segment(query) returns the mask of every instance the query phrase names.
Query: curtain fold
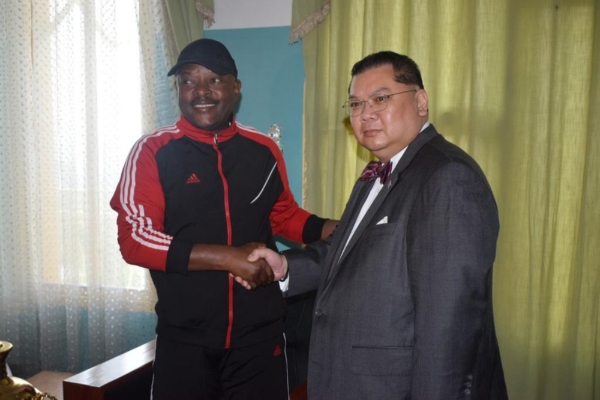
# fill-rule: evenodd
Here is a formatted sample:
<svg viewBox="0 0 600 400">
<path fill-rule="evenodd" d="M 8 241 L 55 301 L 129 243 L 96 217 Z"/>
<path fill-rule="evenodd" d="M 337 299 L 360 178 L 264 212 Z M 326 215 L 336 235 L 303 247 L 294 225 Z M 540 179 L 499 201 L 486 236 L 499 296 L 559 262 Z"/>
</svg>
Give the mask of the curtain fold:
<svg viewBox="0 0 600 400">
<path fill-rule="evenodd" d="M 599 98 L 600 84 L 600 7 L 595 0 L 575 0 L 552 3 L 544 0 L 480 2 L 408 1 L 331 0 L 329 17 L 303 38 L 306 77 L 304 133 L 304 206 L 317 214 L 339 217 L 355 181 L 371 155 L 357 145 L 341 106 L 347 97 L 351 66 L 367 54 L 382 50 L 392 50 L 409 55 L 420 65 L 430 102 L 430 121 L 451 141 L 462 147 L 480 163 L 492 186 L 500 209 L 501 229 L 494 275 L 494 298 L 497 330 L 511 399 L 599 399 L 600 321 L 600 136 Z"/>
<path fill-rule="evenodd" d="M 203 37 L 204 23 L 209 27 L 214 23 L 214 0 L 164 0 L 166 5 L 170 23 L 177 49 L 173 62 L 174 63 L 178 54 L 186 45 L 195 40 Z"/>
<path fill-rule="evenodd" d="M 156 298 L 147 270 L 124 263 L 118 249 L 116 215 L 108 205 L 129 150 L 146 128 L 154 129 L 161 120 L 173 122 L 177 114 L 171 86 L 152 83 L 164 81 L 170 63 L 165 38 L 166 16 L 159 0 L 64 0 L 53 2 L 3 2 L 0 8 L 0 42 L 3 56 L 0 61 L 0 271 L 0 338 L 15 345 L 8 360 L 15 375 L 26 378 L 42 370 L 77 372 L 117 355 L 154 337 L 155 316 L 153 309 Z"/>
<path fill-rule="evenodd" d="M 294 43 L 298 41 L 307 33 L 314 29 L 317 25 L 325 20 L 329 12 L 330 0 L 305 0 L 301 1 L 293 1 L 292 6 L 292 23 L 290 33 L 290 42 Z"/>
</svg>

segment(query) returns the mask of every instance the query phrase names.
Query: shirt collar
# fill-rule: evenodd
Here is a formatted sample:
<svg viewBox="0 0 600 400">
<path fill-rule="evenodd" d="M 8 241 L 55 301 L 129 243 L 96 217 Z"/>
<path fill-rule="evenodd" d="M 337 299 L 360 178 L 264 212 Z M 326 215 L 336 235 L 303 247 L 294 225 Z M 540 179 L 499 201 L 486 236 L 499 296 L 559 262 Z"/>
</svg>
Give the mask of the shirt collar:
<svg viewBox="0 0 600 400">
<path fill-rule="evenodd" d="M 238 132 L 238 126 L 234 116 L 232 116 L 230 125 L 216 135 L 213 132 L 203 130 L 194 126 L 186 119 L 184 115 L 182 115 L 176 124 L 182 131 L 187 136 L 195 140 L 200 142 L 214 144 L 215 142 L 215 135 L 220 143 L 228 140 Z"/>
</svg>

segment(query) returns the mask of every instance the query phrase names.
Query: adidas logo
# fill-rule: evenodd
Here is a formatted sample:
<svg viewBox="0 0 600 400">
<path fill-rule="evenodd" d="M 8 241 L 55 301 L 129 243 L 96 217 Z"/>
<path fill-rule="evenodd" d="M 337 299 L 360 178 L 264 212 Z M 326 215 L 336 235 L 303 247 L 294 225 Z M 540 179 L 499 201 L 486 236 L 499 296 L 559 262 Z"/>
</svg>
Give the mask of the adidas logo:
<svg viewBox="0 0 600 400">
<path fill-rule="evenodd" d="M 277 344 L 275 347 L 274 353 L 273 356 L 279 356 L 283 354 L 283 352 L 280 345 Z"/>
<path fill-rule="evenodd" d="M 187 179 L 186 184 L 195 184 L 200 183 L 200 181 L 196 174 L 194 173 Z"/>
</svg>

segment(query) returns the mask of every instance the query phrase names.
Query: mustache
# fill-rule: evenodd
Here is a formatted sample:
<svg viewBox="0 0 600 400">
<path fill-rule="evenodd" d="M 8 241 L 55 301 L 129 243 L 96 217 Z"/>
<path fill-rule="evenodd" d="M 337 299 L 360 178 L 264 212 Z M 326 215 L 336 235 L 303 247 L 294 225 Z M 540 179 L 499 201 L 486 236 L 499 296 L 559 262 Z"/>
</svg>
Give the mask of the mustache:
<svg viewBox="0 0 600 400">
<path fill-rule="evenodd" d="M 218 100 L 213 99 L 207 96 L 203 96 L 201 97 L 194 97 L 190 102 L 190 103 L 192 106 L 202 104 L 217 104 L 218 102 Z"/>
</svg>

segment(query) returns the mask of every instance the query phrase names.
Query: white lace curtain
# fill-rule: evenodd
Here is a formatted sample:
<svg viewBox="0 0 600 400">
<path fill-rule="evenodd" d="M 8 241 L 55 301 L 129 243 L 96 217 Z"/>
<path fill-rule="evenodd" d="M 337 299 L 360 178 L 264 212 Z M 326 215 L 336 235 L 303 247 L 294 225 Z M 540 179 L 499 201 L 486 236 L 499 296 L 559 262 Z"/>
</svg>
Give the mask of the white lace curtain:
<svg viewBox="0 0 600 400">
<path fill-rule="evenodd" d="M 0 10 L 0 339 L 12 342 L 14 349 L 8 359 L 14 374 L 25 378 L 39 370 L 78 371 L 116 355 L 154 336 L 154 291 L 146 270 L 123 263 L 116 241 L 116 215 L 108 205 L 128 151 L 142 132 L 150 132 L 158 126 L 173 122 L 178 114 L 172 88 L 165 76 L 170 65 L 169 52 L 173 47 L 168 40 L 166 9 L 161 0 L 3 0 Z"/>
</svg>

